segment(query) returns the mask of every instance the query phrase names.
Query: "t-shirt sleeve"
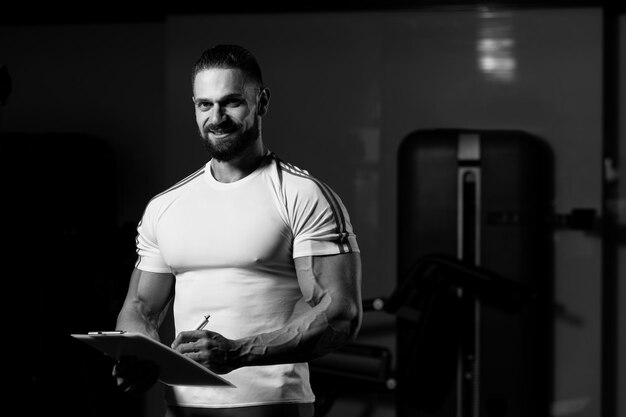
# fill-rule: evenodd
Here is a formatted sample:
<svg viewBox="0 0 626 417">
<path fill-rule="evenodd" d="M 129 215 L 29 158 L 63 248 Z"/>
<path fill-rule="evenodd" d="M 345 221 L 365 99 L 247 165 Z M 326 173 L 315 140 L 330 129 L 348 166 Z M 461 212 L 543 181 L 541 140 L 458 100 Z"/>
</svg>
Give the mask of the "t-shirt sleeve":
<svg viewBox="0 0 626 417">
<path fill-rule="evenodd" d="M 138 257 L 135 266 L 138 269 L 149 272 L 162 273 L 168 273 L 172 271 L 163 259 L 159 248 L 155 230 L 156 230 L 157 209 L 151 201 L 148 205 L 137 228 L 136 249 Z"/>
<path fill-rule="evenodd" d="M 348 212 L 338 195 L 329 187 L 320 181 L 309 179 L 301 179 L 299 187 L 290 205 L 292 210 L 291 216 L 292 228 L 294 234 L 293 257 L 327 255 L 354 252 L 360 252 Z"/>
</svg>

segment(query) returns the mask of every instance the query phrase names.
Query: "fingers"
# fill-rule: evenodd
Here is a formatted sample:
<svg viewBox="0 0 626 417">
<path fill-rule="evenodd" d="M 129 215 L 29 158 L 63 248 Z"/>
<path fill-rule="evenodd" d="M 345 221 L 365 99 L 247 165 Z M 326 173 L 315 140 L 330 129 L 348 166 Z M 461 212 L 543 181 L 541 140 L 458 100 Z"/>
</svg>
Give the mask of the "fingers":
<svg viewBox="0 0 626 417">
<path fill-rule="evenodd" d="M 234 369 L 232 365 L 228 363 L 227 353 L 232 342 L 218 333 L 204 330 L 186 331 L 179 333 L 172 344 L 172 348 L 180 353 L 217 373 L 227 373 Z"/>
<path fill-rule="evenodd" d="M 190 331 L 183 331 L 178 334 L 174 340 L 171 345 L 172 349 L 177 349 L 180 345 L 190 343 L 194 343 L 203 338 L 207 338 L 212 332 L 205 330 L 194 330 Z"/>
<path fill-rule="evenodd" d="M 158 379 L 159 370 L 155 363 L 145 360 L 139 360 L 135 357 L 124 357 L 113 368 L 112 374 L 116 381 L 118 388 L 124 392 L 130 394 L 137 394 L 144 393 L 154 385 Z"/>
</svg>

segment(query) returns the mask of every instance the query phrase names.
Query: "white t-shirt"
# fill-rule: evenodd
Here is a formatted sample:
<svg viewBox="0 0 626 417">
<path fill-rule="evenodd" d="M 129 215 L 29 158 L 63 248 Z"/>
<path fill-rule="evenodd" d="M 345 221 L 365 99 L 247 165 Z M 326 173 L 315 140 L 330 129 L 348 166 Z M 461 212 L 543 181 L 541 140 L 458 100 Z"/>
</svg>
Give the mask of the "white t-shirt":
<svg viewBox="0 0 626 417">
<path fill-rule="evenodd" d="M 269 153 L 253 173 L 234 183 L 219 183 L 211 173 L 209 164 L 149 201 L 138 228 L 136 268 L 151 272 L 171 272 L 175 277 L 174 319 L 176 332 L 193 329 L 205 314 L 211 315 L 207 329 L 221 334 L 226 338 L 237 339 L 278 329 L 284 326 L 301 295 L 292 259 L 297 257 L 335 254 L 359 251 L 347 211 L 338 196 L 326 185 L 311 176 L 305 171 L 279 160 L 274 153 Z M 291 402 L 296 403 L 314 402 L 315 398 L 310 386 L 308 365 L 303 363 L 238 368 L 224 376 L 237 388 L 175 386 L 168 394 L 168 401 L 179 406 L 198 407 L 229 407 Z"/>
</svg>

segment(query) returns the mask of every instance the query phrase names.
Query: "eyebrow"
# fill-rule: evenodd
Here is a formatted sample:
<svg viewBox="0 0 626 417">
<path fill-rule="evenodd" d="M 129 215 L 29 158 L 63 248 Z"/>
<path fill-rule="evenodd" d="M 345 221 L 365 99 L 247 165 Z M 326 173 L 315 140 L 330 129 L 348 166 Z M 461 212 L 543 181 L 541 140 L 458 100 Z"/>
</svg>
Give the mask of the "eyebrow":
<svg viewBox="0 0 626 417">
<path fill-rule="evenodd" d="M 244 99 L 244 95 L 243 95 L 239 93 L 233 93 L 224 96 L 217 100 L 217 102 L 222 102 L 232 100 L 234 99 L 239 100 Z M 199 97 L 200 98 L 194 98 L 194 103 L 196 104 L 204 102 L 208 102 L 213 103 L 214 101 L 207 98 L 203 98 Z"/>
</svg>

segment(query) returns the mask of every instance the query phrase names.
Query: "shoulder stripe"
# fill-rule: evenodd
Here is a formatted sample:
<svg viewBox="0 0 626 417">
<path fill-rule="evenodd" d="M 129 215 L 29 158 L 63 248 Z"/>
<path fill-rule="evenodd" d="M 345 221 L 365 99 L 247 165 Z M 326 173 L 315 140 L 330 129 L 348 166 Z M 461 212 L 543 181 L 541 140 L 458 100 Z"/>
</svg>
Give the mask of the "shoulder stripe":
<svg viewBox="0 0 626 417">
<path fill-rule="evenodd" d="M 348 236 L 345 217 L 341 206 L 331 189 L 325 183 L 310 175 L 307 171 L 303 170 L 281 160 L 274 154 L 271 155 L 276 159 L 279 170 L 283 171 L 289 174 L 310 180 L 316 184 L 320 189 L 322 193 L 330 205 L 336 225 L 336 231 L 340 238 L 340 242 L 338 245 L 341 253 L 353 251 L 347 238 Z"/>
<path fill-rule="evenodd" d="M 282 187 L 283 179 L 283 178 L 281 166 L 281 162 L 279 158 L 272 152 L 271 151 L 270 158 L 274 159 L 276 163 L 276 172 L 278 176 L 279 182 L 281 185 Z"/>
</svg>

